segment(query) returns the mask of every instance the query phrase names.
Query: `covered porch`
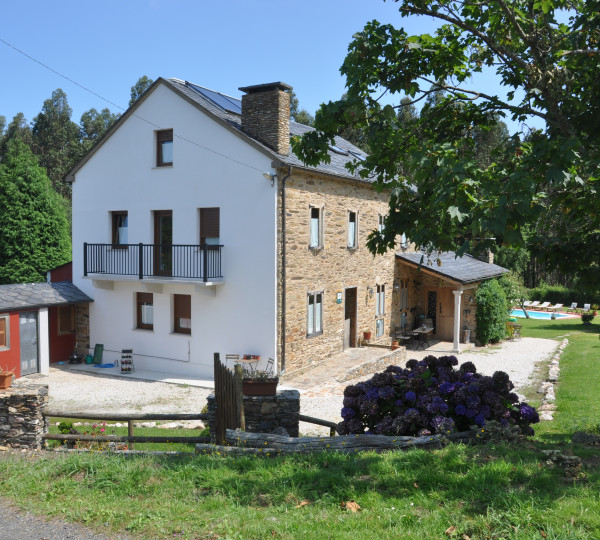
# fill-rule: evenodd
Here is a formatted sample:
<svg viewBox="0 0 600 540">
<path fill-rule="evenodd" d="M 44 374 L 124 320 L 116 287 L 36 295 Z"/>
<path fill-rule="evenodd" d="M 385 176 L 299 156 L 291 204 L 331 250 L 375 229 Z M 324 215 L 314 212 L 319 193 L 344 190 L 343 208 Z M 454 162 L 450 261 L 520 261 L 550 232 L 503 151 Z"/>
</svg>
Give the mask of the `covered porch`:
<svg viewBox="0 0 600 540">
<path fill-rule="evenodd" d="M 459 353 L 468 332 L 471 341 L 475 339 L 476 327 L 476 293 L 482 281 L 503 275 L 507 270 L 497 265 L 479 260 L 469 255 L 457 258 L 454 252 L 434 252 L 429 255 L 423 252 L 404 252 L 396 254 L 396 261 L 393 298 L 392 303 L 392 325 L 410 330 L 418 326 L 424 321 L 431 321 L 433 328 L 433 340 L 453 343 L 452 352 Z"/>
</svg>

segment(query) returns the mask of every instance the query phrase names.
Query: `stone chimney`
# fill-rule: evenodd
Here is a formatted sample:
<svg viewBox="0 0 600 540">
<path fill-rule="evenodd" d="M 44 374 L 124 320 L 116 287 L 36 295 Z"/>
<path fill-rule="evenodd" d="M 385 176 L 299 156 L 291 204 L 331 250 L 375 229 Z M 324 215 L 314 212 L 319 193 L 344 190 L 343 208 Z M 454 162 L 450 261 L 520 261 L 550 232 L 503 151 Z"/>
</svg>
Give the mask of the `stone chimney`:
<svg viewBox="0 0 600 540">
<path fill-rule="evenodd" d="M 270 83 L 239 88 L 244 94 L 242 98 L 242 130 L 278 153 L 282 155 L 289 155 L 290 133 L 290 93 L 292 86 L 279 82 Z"/>
</svg>

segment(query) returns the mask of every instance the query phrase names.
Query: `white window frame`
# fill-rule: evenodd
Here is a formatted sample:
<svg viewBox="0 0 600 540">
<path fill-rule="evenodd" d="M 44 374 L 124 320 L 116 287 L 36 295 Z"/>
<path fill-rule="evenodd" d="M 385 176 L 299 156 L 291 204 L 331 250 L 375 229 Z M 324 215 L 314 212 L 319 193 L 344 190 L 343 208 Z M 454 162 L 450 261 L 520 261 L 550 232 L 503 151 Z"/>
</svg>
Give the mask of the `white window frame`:
<svg viewBox="0 0 600 540">
<path fill-rule="evenodd" d="M 379 214 L 378 217 L 378 232 L 382 234 L 385 229 L 385 216 L 381 214 Z"/>
<path fill-rule="evenodd" d="M 385 319 L 383 318 L 380 318 L 376 319 L 376 338 L 382 337 L 384 335 L 385 329 Z"/>
<path fill-rule="evenodd" d="M 324 290 L 314 292 L 309 292 L 307 295 L 307 337 L 314 337 L 323 334 L 323 308 Z M 317 328 L 316 322 L 320 320 L 320 328 Z M 320 298 L 320 303 L 316 301 Z M 311 305 L 311 299 L 313 300 Z M 318 309 L 317 306 L 321 306 Z"/>
<path fill-rule="evenodd" d="M 385 316 L 385 284 L 381 284 L 376 286 L 376 312 L 375 316 L 378 318 Z"/>
<path fill-rule="evenodd" d="M 0 351 L 3 351 L 10 350 L 10 315 L 8 314 L 0 314 L 0 319 L 3 319 L 5 322 L 5 337 L 6 335 L 5 341 L 5 345 L 0 346 Z"/>
<path fill-rule="evenodd" d="M 324 207 L 318 207 L 314 205 L 309 205 L 309 249 L 317 250 L 323 248 L 323 229 L 324 221 L 323 217 L 324 213 Z M 318 229 L 315 236 L 313 228 L 316 221 Z M 318 218 L 314 221 L 313 215 L 314 211 L 318 213 Z"/>
<path fill-rule="evenodd" d="M 400 242 L 401 248 L 406 249 L 408 246 L 408 241 L 405 233 L 402 233 L 401 236 Z"/>
<path fill-rule="evenodd" d="M 347 246 L 349 250 L 354 250 L 358 249 L 358 242 L 359 216 L 359 212 L 352 210 L 348 210 L 347 217 Z M 354 231 L 352 235 L 351 228 L 351 220 L 352 214 L 354 217 Z"/>
</svg>

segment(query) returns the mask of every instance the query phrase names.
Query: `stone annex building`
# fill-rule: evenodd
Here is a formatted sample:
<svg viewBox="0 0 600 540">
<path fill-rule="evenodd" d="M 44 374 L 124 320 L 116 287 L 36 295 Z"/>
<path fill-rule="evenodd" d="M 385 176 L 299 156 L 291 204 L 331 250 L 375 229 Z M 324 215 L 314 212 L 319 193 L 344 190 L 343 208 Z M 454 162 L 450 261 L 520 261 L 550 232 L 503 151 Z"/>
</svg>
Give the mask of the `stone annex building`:
<svg viewBox="0 0 600 540">
<path fill-rule="evenodd" d="M 66 177 L 73 187 L 73 283 L 94 302 L 77 306 L 77 344 L 85 355 L 98 343 L 104 344 L 104 362 L 118 359 L 123 349 L 133 349 L 137 367 L 192 377 L 211 378 L 213 352 L 260 355 L 259 367 L 273 357 L 280 372 L 292 372 L 359 344 L 365 331 L 373 332 L 371 342 L 389 344 L 394 327 L 415 325 L 423 317 L 432 320 L 437 338 L 454 342 L 456 349 L 461 329 L 474 331 L 474 292 L 482 280 L 502 274 L 505 269 L 470 258 L 456 259 L 453 254 L 436 254 L 434 265 L 421 264 L 421 256 L 408 241 L 400 241 L 397 252 L 374 256 L 365 248 L 368 234 L 382 225 L 387 209 L 387 194 L 375 192 L 370 182 L 350 173 L 345 164 L 364 159 L 362 151 L 339 137 L 330 149 L 331 163 L 307 167 L 290 151 L 290 137 L 312 129 L 289 119 L 290 86 L 279 82 L 240 88 L 244 96 L 239 100 L 183 80 L 159 78 Z"/>
</svg>

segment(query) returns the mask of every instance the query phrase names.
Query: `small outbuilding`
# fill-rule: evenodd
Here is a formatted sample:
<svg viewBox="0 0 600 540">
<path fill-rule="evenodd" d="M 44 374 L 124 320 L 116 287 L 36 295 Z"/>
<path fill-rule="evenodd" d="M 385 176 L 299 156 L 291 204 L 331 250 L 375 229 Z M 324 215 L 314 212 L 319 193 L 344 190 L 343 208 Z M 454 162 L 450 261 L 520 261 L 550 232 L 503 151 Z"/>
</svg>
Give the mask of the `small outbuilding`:
<svg viewBox="0 0 600 540">
<path fill-rule="evenodd" d="M 16 378 L 29 374 L 36 373 L 49 374 L 49 363 L 67 360 L 75 348 L 78 339 L 89 340 L 89 336 L 78 333 L 78 327 L 86 333 L 87 321 L 78 325 L 78 319 L 83 319 L 88 311 L 88 304 L 93 300 L 67 280 L 55 283 L 33 283 L 0 285 L 0 366 L 14 371 Z"/>
</svg>

